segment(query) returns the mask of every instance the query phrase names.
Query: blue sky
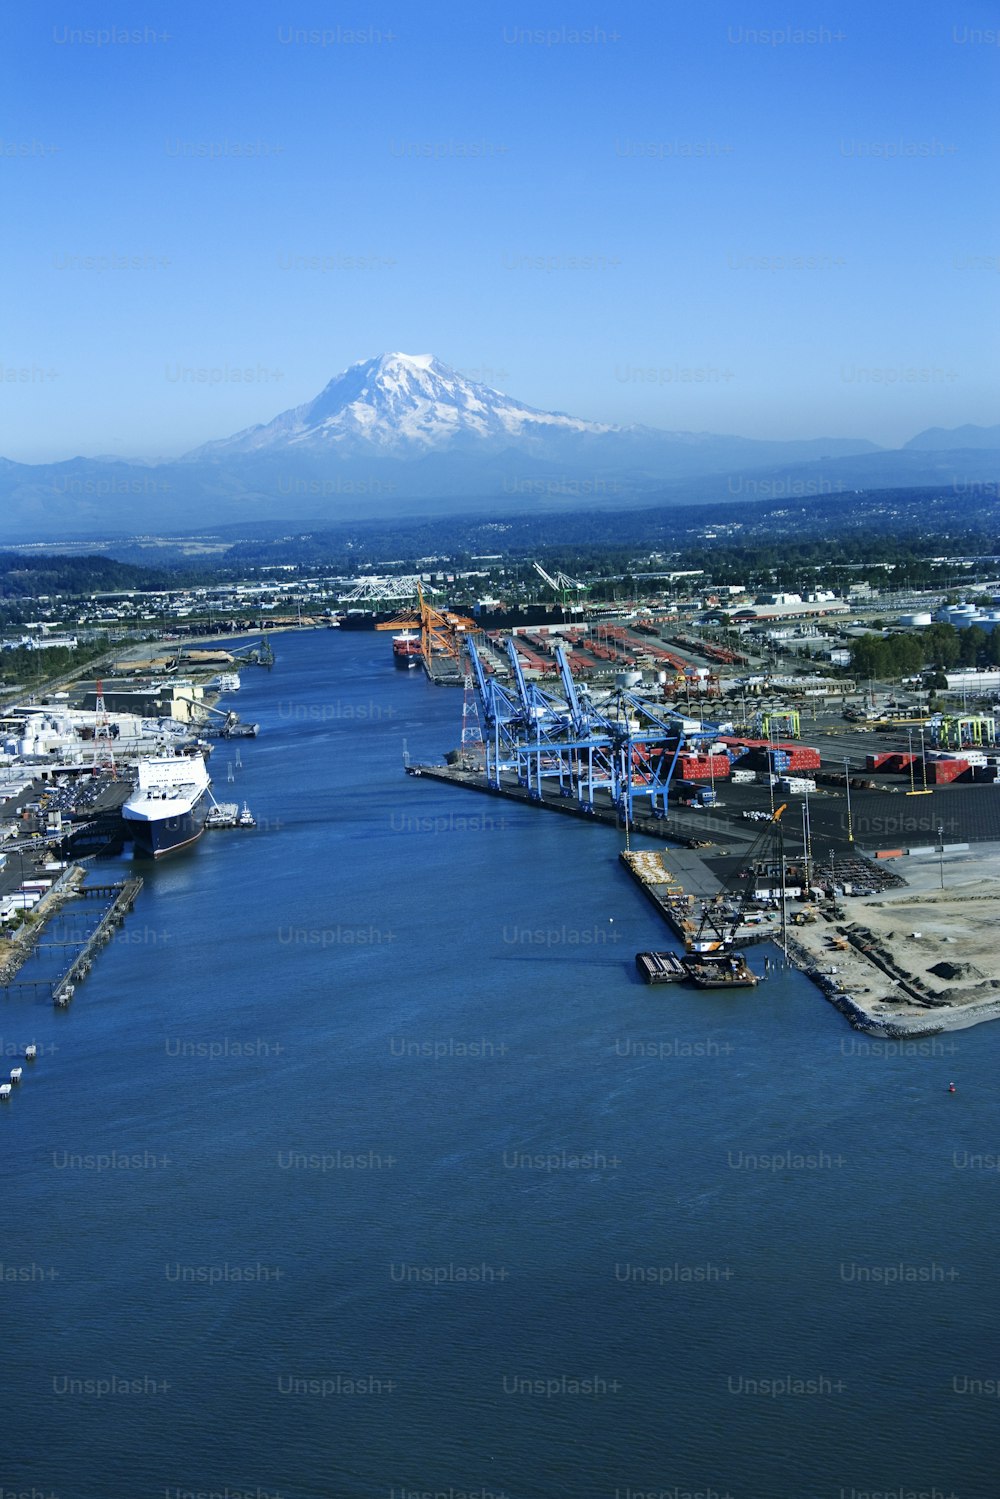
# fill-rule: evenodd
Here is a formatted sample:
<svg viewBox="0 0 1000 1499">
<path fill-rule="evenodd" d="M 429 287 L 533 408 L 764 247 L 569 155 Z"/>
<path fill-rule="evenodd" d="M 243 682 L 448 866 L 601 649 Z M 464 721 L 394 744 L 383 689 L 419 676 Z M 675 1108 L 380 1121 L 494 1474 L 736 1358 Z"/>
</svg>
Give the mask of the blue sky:
<svg viewBox="0 0 1000 1499">
<path fill-rule="evenodd" d="M 782 4 L 499 4 L 484 0 L 422 8 L 389 0 L 343 6 L 253 2 L 228 15 L 217 5 L 137 3 L 8 9 L 0 62 L 4 336 L 0 345 L 0 455 L 33 462 L 79 454 L 173 455 L 310 399 L 340 369 L 385 350 L 428 352 L 534 405 L 594 419 L 765 437 L 862 436 L 892 446 L 928 426 L 996 422 L 1000 220 L 996 187 L 1000 13 L 998 5 Z"/>
</svg>

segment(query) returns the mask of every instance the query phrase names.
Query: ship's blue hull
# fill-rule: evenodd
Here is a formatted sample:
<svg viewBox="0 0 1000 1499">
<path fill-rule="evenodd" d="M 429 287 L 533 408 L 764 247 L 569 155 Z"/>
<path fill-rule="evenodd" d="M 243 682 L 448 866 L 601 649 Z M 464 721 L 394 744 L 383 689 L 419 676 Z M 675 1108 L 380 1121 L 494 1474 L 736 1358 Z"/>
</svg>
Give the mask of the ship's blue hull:
<svg viewBox="0 0 1000 1499">
<path fill-rule="evenodd" d="M 203 798 L 197 805 L 187 812 L 152 821 L 126 819 L 125 824 L 129 834 L 133 837 L 136 853 L 150 857 L 158 858 L 192 844 L 203 832 L 208 809 L 207 798 Z"/>
</svg>

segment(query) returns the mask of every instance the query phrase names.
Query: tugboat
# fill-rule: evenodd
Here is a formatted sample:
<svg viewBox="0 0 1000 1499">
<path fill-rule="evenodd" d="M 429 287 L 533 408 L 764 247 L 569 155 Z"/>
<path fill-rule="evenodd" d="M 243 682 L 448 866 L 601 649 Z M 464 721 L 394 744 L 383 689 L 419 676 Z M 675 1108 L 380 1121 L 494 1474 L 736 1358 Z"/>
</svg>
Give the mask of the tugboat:
<svg viewBox="0 0 1000 1499">
<path fill-rule="evenodd" d="M 244 802 L 242 809 L 237 820 L 237 825 L 241 827 L 253 828 L 256 827 L 256 821 L 251 812 L 247 803 Z"/>
</svg>

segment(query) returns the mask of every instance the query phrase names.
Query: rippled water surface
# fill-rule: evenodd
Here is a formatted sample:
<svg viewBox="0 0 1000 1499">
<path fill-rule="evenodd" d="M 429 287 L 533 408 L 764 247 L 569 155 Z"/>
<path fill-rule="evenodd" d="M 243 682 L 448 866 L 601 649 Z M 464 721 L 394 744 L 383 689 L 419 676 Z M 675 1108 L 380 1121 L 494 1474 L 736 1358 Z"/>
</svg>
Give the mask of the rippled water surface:
<svg viewBox="0 0 1000 1499">
<path fill-rule="evenodd" d="M 698 1493 L 744 1499 L 851 1499 L 851 1490 L 928 1490 L 962 1499 L 995 1497 L 997 1305 L 991 1211 L 997 1201 L 997 1025 L 898 1049 L 859 1038 L 800 975 L 782 972 L 742 997 L 642 987 L 633 970 L 636 949 L 667 944 L 657 916 L 618 867 L 616 833 L 402 775 L 403 740 L 414 760 L 436 758 L 457 740 L 461 695 L 392 669 L 388 636 L 327 632 L 279 638 L 274 672 L 245 670 L 238 709 L 262 725 L 227 784 L 236 746 L 219 744 L 211 764 L 218 797 L 250 801 L 259 829 L 207 833 L 196 848 L 151 871 L 134 912 L 63 1014 L 23 997 L 0 1001 L 4 1057 L 35 1040 L 41 1056 L 0 1116 L 5 1173 L 1 1489 L 84 1499 L 207 1492 L 282 1496 L 558 1496 Z"/>
</svg>

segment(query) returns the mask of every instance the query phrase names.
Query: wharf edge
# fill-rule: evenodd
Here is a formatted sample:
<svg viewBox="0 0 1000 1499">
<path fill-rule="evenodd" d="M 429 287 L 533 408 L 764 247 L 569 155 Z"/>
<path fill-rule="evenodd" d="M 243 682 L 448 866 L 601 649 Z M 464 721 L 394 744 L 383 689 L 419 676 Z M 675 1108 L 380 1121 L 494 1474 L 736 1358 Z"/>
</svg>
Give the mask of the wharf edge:
<svg viewBox="0 0 1000 1499">
<path fill-rule="evenodd" d="M 818 967 L 816 957 L 789 932 L 786 943 L 786 957 L 848 1021 L 853 1029 L 879 1038 L 899 1041 L 920 1039 L 994 1019 L 1000 1019 L 1000 1000 L 967 1008 L 964 1013 L 950 1009 L 938 1009 L 934 1017 L 890 1017 L 872 1012 L 855 996 L 844 991 Z M 543 808 L 622 829 L 622 822 L 615 808 L 595 808 L 591 814 L 561 799 L 535 800 L 523 787 L 490 786 L 481 773 L 434 765 L 407 765 L 405 773 L 517 802 L 523 805 Z M 644 837 L 651 836 L 695 851 L 705 843 L 689 835 L 667 819 L 645 819 L 631 823 L 632 832 Z M 664 902 L 625 860 L 621 851 L 620 859 L 677 936 L 683 937 Z M 766 932 L 747 938 L 747 942 L 774 940 L 774 933 Z M 884 981 L 886 975 L 867 959 L 872 976 Z M 718 889 L 718 882 L 700 858 L 706 877 Z"/>
</svg>

